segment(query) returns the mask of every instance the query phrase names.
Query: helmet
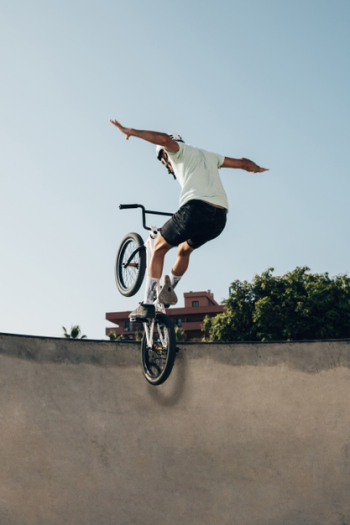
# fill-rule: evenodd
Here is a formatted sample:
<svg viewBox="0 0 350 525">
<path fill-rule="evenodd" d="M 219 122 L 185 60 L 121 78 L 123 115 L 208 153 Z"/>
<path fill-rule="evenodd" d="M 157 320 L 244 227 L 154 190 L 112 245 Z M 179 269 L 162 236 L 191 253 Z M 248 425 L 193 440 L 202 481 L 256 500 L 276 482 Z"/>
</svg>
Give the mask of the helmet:
<svg viewBox="0 0 350 525">
<path fill-rule="evenodd" d="M 181 142 L 184 143 L 184 141 L 180 135 L 176 134 L 169 134 L 169 137 L 173 140 L 177 142 Z"/>
<path fill-rule="evenodd" d="M 168 135 L 173 141 L 180 142 L 184 143 L 184 141 L 180 135 L 171 133 L 173 134 L 168 134 Z M 156 147 L 156 155 L 158 160 L 160 160 L 163 149 L 164 148 L 158 145 Z"/>
</svg>

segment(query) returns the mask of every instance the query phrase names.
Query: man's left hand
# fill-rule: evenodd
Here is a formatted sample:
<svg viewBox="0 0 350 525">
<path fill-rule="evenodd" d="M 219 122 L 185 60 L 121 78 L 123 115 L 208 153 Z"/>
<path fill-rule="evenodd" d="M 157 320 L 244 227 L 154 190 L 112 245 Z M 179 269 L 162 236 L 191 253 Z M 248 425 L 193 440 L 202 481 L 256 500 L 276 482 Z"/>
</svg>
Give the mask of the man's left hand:
<svg viewBox="0 0 350 525">
<path fill-rule="evenodd" d="M 254 173 L 261 173 L 269 170 L 267 169 L 259 166 L 251 160 L 244 158 L 242 160 L 244 164 L 243 169 L 244 169 L 249 172 Z"/>
</svg>

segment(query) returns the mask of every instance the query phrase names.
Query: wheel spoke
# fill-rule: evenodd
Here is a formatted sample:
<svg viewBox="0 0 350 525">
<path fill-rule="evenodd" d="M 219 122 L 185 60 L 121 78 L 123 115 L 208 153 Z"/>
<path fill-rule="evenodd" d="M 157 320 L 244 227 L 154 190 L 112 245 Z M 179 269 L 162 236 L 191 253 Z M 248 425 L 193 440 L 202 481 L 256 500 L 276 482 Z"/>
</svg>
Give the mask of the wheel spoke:
<svg viewBox="0 0 350 525">
<path fill-rule="evenodd" d="M 152 344 L 152 348 L 148 348 L 146 333 L 144 336 L 142 344 L 142 353 L 144 372 L 146 379 L 153 384 L 160 384 L 164 382 L 170 374 L 175 358 L 175 336 L 171 322 L 167 316 L 163 314 L 157 314 L 156 320 L 154 322 L 154 327 Z M 145 325 L 145 331 L 150 330 L 150 322 Z"/>
<path fill-rule="evenodd" d="M 132 239 L 128 239 L 125 244 L 122 248 L 118 271 L 121 285 L 124 290 L 129 290 L 133 286 L 137 279 L 140 271 L 140 256 L 139 251 L 135 253 L 132 259 L 126 267 L 126 264 L 133 253 L 138 248 L 138 244 Z"/>
</svg>

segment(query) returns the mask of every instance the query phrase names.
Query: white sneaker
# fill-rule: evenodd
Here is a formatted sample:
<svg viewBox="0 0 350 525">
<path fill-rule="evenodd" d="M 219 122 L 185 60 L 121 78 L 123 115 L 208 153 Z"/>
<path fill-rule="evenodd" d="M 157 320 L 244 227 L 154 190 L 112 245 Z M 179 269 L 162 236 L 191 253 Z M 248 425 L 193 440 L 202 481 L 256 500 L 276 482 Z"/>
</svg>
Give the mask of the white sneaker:
<svg viewBox="0 0 350 525">
<path fill-rule="evenodd" d="M 159 302 L 167 306 L 177 304 L 178 300 L 173 288 L 171 284 L 170 278 L 167 274 L 164 277 L 164 283 L 161 289 L 160 293 L 158 297 Z"/>
</svg>

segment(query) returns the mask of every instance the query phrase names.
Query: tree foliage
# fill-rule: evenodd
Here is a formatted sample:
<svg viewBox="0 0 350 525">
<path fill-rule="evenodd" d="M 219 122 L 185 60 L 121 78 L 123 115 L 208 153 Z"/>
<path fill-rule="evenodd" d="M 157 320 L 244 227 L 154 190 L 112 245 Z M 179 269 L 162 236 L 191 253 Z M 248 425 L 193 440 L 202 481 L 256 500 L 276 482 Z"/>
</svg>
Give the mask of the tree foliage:
<svg viewBox="0 0 350 525">
<path fill-rule="evenodd" d="M 86 335 L 82 335 L 80 336 L 81 332 L 80 326 L 78 325 L 74 325 L 76 326 L 72 326 L 70 332 L 68 332 L 66 328 L 64 326 L 62 327 L 64 331 L 64 337 L 68 338 L 72 338 L 75 339 L 80 337 L 81 339 L 88 337 Z"/>
<path fill-rule="evenodd" d="M 237 280 L 232 283 L 228 299 L 224 301 L 225 311 L 213 318 L 206 318 L 202 328 L 210 341 L 261 341 L 284 340 L 325 339 L 350 338 L 350 278 L 345 275 L 330 278 L 328 273 L 320 274 L 312 274 L 308 267 L 297 267 L 296 269 L 280 277 L 272 275 L 273 268 L 269 269 L 260 276 L 256 275 L 251 283 Z"/>
<path fill-rule="evenodd" d="M 176 342 L 180 342 L 185 341 L 186 337 L 184 330 L 183 330 L 177 326 L 175 328 L 175 334 Z"/>
</svg>

